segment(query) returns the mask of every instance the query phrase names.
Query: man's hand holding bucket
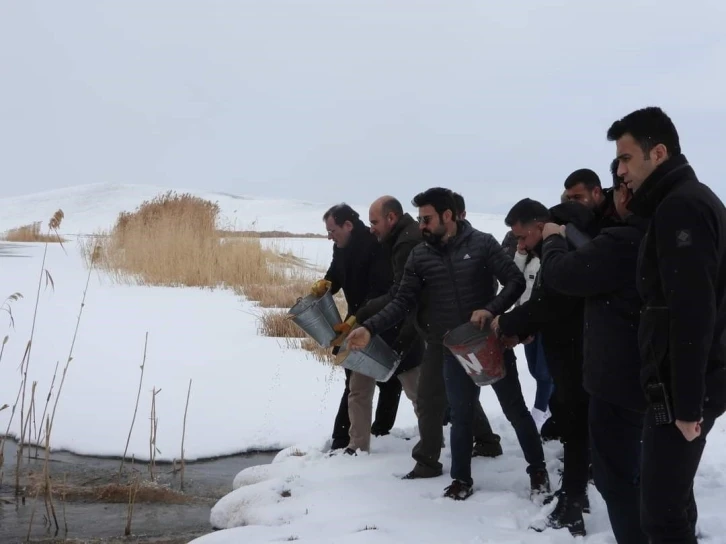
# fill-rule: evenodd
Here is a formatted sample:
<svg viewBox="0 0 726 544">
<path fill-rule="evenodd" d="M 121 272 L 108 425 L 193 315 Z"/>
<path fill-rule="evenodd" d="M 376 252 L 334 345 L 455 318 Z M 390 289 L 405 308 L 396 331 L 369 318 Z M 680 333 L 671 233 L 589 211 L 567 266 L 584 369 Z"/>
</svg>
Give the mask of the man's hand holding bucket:
<svg viewBox="0 0 726 544">
<path fill-rule="evenodd" d="M 366 328 L 361 326 L 354 329 L 348 334 L 347 341 L 347 348 L 354 351 L 363 349 L 367 346 L 371 339 L 371 332 Z"/>
<path fill-rule="evenodd" d="M 471 316 L 470 321 L 479 328 L 483 330 L 486 325 L 491 322 L 494 318 L 493 314 L 487 310 L 483 309 L 481 310 L 475 310 Z"/>
<path fill-rule="evenodd" d="M 344 341 L 347 337 L 351 330 L 356 324 L 356 316 L 351 316 L 345 321 L 339 324 L 333 326 L 333 330 L 338 334 L 332 342 L 331 341 L 331 346 L 340 346 Z"/>
</svg>

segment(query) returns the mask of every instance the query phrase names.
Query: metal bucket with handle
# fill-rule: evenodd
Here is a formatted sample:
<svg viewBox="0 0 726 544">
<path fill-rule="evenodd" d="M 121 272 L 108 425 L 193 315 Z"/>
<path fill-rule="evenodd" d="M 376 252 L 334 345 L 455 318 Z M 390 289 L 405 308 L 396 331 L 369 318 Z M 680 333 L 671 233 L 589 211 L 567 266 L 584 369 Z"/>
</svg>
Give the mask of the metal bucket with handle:
<svg viewBox="0 0 726 544">
<path fill-rule="evenodd" d="M 336 357 L 335 364 L 375 379 L 378 382 L 386 382 L 393 376 L 401 361 L 400 356 L 377 334 L 372 337 L 367 346 L 360 350 L 348 350 L 347 341 L 343 342 L 341 349 Z"/>
<path fill-rule="evenodd" d="M 337 334 L 333 327 L 342 321 L 330 289 L 321 297 L 316 297 L 312 294 L 299 298 L 297 302 L 288 312 L 287 317 L 312 338 L 322 347 L 328 347 Z"/>
<path fill-rule="evenodd" d="M 492 385 L 506 376 L 503 348 L 496 335 L 488 327 L 484 330 L 480 329 L 470 321 L 449 331 L 443 338 L 443 343 L 453 354 L 476 385 L 481 386 Z"/>
</svg>

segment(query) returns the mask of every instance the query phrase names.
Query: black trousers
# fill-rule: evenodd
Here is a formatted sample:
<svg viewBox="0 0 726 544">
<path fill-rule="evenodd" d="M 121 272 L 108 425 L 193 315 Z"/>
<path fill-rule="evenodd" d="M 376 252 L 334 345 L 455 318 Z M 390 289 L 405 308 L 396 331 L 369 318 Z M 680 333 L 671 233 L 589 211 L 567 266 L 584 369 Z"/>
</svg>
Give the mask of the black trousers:
<svg viewBox="0 0 726 544">
<path fill-rule="evenodd" d="M 376 382 L 379 389 L 379 396 L 374 419 L 371 430 L 374 434 L 386 434 L 394 427 L 402 389 L 401 381 L 393 378 L 385 382 Z M 333 440 L 332 449 L 343 448 L 348 445 L 350 423 L 348 411 L 348 405 L 349 383 L 351 371 L 346 368 L 345 373 L 346 377 L 344 390 L 334 424 L 332 436 Z"/>
<path fill-rule="evenodd" d="M 691 442 L 687 441 L 675 424 L 663 425 L 656 425 L 651 408 L 647 411 L 643 433 L 641 485 L 641 522 L 643 530 L 652 544 L 663 543 L 684 543 L 695 544 L 697 540 L 695 534 L 697 510 L 693 489 L 693 483 L 706 443 L 706 437 L 715 423 L 715 416 L 704 414 L 704 420 L 701 424 L 701 435 Z"/>
<path fill-rule="evenodd" d="M 645 414 L 624 408 L 595 397 L 591 395 L 589 406 L 589 422 L 591 455 L 593 475 L 596 487 L 605 500 L 612 529 L 618 544 L 645 544 L 649 541 L 641 529 L 640 510 L 640 492 L 641 446 Z"/>
<path fill-rule="evenodd" d="M 574 361 L 570 358 L 557 357 L 557 353 L 547 349 L 546 354 L 548 367 L 555 386 L 555 390 L 551 401 L 552 413 L 555 418 L 564 448 L 564 466 L 561 489 L 571 496 L 581 496 L 586 493 L 589 476 L 590 457 L 589 452 L 589 433 L 588 424 L 589 396 L 583 387 L 582 363 Z"/>
</svg>

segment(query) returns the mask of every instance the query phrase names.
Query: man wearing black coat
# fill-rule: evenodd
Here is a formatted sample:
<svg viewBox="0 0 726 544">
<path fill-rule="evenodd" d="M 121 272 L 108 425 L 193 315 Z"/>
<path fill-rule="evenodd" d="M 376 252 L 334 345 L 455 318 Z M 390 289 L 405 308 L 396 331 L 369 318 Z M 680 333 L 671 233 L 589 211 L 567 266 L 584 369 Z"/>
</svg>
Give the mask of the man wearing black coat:
<svg viewBox="0 0 726 544">
<path fill-rule="evenodd" d="M 706 442 L 706 437 L 726 408 L 726 210 L 720 199 L 699 180 L 681 150 L 678 133 L 672 121 L 659 107 L 649 107 L 633 112 L 612 124 L 607 134 L 608 140 L 616 142 L 618 166 L 617 173 L 635 194 L 628 207 L 636 215 L 651 221 L 641 246 L 636 277 L 638 290 L 644 303 L 639 326 L 639 343 L 642 365 L 641 378 L 648 402 L 642 446 L 642 527 L 650 542 L 696 543 L 697 510 L 693 490 L 693 482 Z"/>
<path fill-rule="evenodd" d="M 555 385 L 553 409 L 557 405 L 556 417 L 564 446 L 564 469 L 561 489 L 557 493 L 557 505 L 546 521 L 552 528 L 568 528 L 573 535 L 585 535 L 583 511 L 587 506 L 587 490 L 589 461 L 587 416 L 588 408 L 588 396 L 582 384 L 583 340 L 583 300 L 578 297 L 564 295 L 550 288 L 544 281 L 541 269 L 538 274 L 529 300 L 495 319 L 491 327 L 505 338 L 521 341 L 540 331 L 549 370 Z M 572 223 L 587 233 L 592 233 L 594 216 L 589 209 L 576 202 L 562 203 L 549 210 L 542 203 L 524 198 L 511 209 L 505 220 L 520 245 L 541 258 L 543 245 L 542 236 L 544 225 L 555 217 L 558 223 Z"/>
<path fill-rule="evenodd" d="M 422 241 L 418 226 L 411 216 L 404 213 L 400 202 L 391 196 L 385 196 L 376 200 L 370 207 L 369 214 L 370 230 L 380 244 L 384 254 L 389 260 L 393 276 L 393 283 L 388 291 L 375 298 L 370 299 L 350 317 L 340 329 L 341 341 L 357 322 L 362 322 L 379 311 L 393 298 L 402 277 L 405 264 L 412 249 Z M 400 382 L 406 395 L 412 402 L 417 415 L 417 392 L 420 364 L 424 349 L 424 343 L 415 329 L 413 323 L 415 315 L 411 312 L 400 328 L 395 328 L 383 334 L 382 338 L 403 358 L 391 379 Z M 372 403 L 375 390 L 375 380 L 353 371 L 349 383 L 350 442 L 346 451 L 353 454 L 357 449 L 369 452 Z"/>
<path fill-rule="evenodd" d="M 624 183 L 614 177 L 613 204 L 623 220 L 618 224 L 604 229 L 587 244 L 571 251 L 559 225 L 549 223 L 544 226 L 541 270 L 542 280 L 547 287 L 565 295 L 584 298 L 584 349 L 583 376 L 585 389 L 589 395 L 589 432 L 593 475 L 596 486 L 606 502 L 612 529 L 619 544 L 645 544 L 647 540 L 640 526 L 640 480 L 641 438 L 646 405 L 639 378 L 640 360 L 637 335 L 641 303 L 636 287 L 635 274 L 640 243 L 647 226 L 647 221 L 633 215 L 626 208 L 632 194 Z"/>
<path fill-rule="evenodd" d="M 392 301 L 382 310 L 349 334 L 348 345 L 353 349 L 361 349 L 367 345 L 372 335 L 388 330 L 403 320 L 416 306 L 425 284 L 427 286 L 430 321 L 428 329 L 429 340 L 441 343 L 446 332 L 470 321 L 483 328 L 494 317 L 513 305 L 523 291 L 525 284 L 523 275 L 491 235 L 478 231 L 465 222 L 456 220 L 456 208 L 452 192 L 442 188 L 433 188 L 416 196 L 412 202 L 419 210 L 419 221 L 426 243 L 417 245 L 411 253 L 405 267 L 403 279 Z M 444 372 L 447 396 L 451 406 L 452 484 L 445 489 L 444 496 L 457 500 L 464 500 L 472 494 L 471 457 L 473 442 L 472 424 L 474 409 L 480 390 L 451 352 L 444 350 Z M 506 376 L 492 385 L 505 415 L 513 425 L 526 459 L 533 493 L 548 492 L 549 484 L 541 442 L 534 422 L 522 396 L 513 352 L 508 349 Z M 503 284 L 503 289 L 497 295 L 495 278 Z"/>
<path fill-rule="evenodd" d="M 324 280 L 330 285 L 334 294 L 342 289 L 347 303 L 347 318 L 353 315 L 369 299 L 387 293 L 393 278 L 390 262 L 374 236 L 360 219 L 358 213 L 346 204 L 339 204 L 330 208 L 323 217 L 330 240 L 334 241 L 333 258 Z M 380 392 L 378 402 L 374 433 L 387 434 L 394 425 L 402 388 L 399 380 L 390 380 L 384 383 L 378 383 Z M 332 450 L 346 448 L 349 443 L 350 420 L 348 410 L 349 383 L 351 372 L 346 370 L 345 387 L 335 421 L 332 438 Z"/>
</svg>

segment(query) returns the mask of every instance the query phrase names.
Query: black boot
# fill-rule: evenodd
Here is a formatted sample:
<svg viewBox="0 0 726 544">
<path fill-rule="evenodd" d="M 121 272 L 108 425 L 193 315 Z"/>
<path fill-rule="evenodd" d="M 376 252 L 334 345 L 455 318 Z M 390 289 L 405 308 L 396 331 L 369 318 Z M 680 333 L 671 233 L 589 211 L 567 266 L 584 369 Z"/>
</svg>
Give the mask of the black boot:
<svg viewBox="0 0 726 544">
<path fill-rule="evenodd" d="M 502 455 L 503 451 L 500 443 L 501 437 L 496 434 L 491 434 L 485 442 L 484 440 L 475 442 L 472 453 L 472 457 L 480 456 L 493 458 Z"/>
<path fill-rule="evenodd" d="M 551 491 L 549 476 L 546 468 L 539 468 L 531 470 L 528 467 L 528 471 L 530 478 L 531 490 L 530 495 L 530 499 L 533 499 L 538 496 L 543 495 L 549 495 Z"/>
<path fill-rule="evenodd" d="M 559 498 L 563 492 L 560 488 L 551 495 L 546 498 L 542 503 L 546 505 L 551 503 L 554 499 Z M 590 506 L 589 499 L 586 493 L 584 493 L 582 501 L 583 509 L 583 513 L 590 513 Z"/>
<path fill-rule="evenodd" d="M 451 498 L 455 500 L 465 500 L 473 494 L 472 486 L 463 482 L 459 480 L 453 480 L 452 484 L 446 487 L 444 491 L 444 497 Z"/>
<path fill-rule="evenodd" d="M 586 532 L 584 523 L 583 514 L 584 495 L 569 495 L 564 491 L 559 494 L 557 505 L 552 513 L 548 516 L 546 524 L 549 527 L 555 529 L 567 528 L 573 536 L 585 536 Z"/>
<path fill-rule="evenodd" d="M 545 422 L 540 430 L 540 434 L 543 442 L 553 441 L 557 441 L 561 440 L 561 434 L 558 428 L 556 420 L 551 415 Z"/>
</svg>

